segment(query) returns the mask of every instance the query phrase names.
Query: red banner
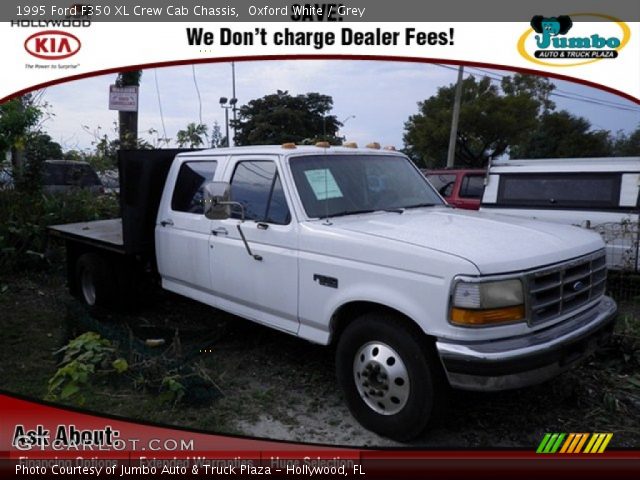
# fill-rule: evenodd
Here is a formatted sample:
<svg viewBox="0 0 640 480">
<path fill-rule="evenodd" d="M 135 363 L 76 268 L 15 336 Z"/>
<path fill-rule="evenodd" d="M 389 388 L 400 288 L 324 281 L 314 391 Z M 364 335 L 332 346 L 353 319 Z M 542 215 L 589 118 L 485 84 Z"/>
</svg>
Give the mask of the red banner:
<svg viewBox="0 0 640 480">
<path fill-rule="evenodd" d="M 224 436 L 176 428 L 166 428 L 74 411 L 24 400 L 0 394 L 0 472 L 3 477 L 46 478 L 85 477 L 133 477 L 163 475 L 217 475 L 247 477 L 259 475 L 297 478 L 311 476 L 323 478 L 345 477 L 358 478 L 496 478 L 533 477 L 555 473 L 583 478 L 636 478 L 640 472 L 640 450 L 608 450 L 602 454 L 548 455 L 536 454 L 534 446 L 529 450 L 457 451 L 374 450 L 340 448 Z"/>
</svg>

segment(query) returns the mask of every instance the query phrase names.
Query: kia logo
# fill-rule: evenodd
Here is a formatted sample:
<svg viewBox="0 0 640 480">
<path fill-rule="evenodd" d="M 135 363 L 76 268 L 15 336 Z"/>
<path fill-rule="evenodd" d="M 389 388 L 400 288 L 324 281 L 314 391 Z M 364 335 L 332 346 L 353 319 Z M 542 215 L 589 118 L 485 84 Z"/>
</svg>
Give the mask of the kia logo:
<svg viewBox="0 0 640 480">
<path fill-rule="evenodd" d="M 81 41 L 74 35 L 67 32 L 55 30 L 48 30 L 36 33 L 28 37 L 24 43 L 25 50 L 31 55 L 38 58 L 48 60 L 58 60 L 70 57 L 77 53 L 81 47 Z"/>
</svg>

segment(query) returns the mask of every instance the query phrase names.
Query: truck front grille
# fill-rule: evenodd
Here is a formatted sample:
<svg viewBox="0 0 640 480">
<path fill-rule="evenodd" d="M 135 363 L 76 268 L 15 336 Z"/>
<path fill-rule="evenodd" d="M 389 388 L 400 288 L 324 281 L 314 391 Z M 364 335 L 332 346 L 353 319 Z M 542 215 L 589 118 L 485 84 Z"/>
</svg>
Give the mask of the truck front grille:
<svg viewBox="0 0 640 480">
<path fill-rule="evenodd" d="M 530 325 L 536 325 L 571 312 L 592 301 L 604 295 L 606 279 L 606 259 L 604 250 L 563 264 L 536 271 L 527 276 L 529 308 L 529 321 Z"/>
</svg>

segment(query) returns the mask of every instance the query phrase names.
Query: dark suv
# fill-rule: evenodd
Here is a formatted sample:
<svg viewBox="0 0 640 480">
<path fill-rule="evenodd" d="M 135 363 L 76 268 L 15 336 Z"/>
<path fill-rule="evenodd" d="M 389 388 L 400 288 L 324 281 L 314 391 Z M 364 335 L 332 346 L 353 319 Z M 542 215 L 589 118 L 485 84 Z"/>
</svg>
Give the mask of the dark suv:
<svg viewBox="0 0 640 480">
<path fill-rule="evenodd" d="M 94 193 L 104 193 L 104 189 L 103 185 L 94 169 L 86 162 L 62 160 L 46 160 L 42 172 L 42 184 L 44 193 L 65 193 L 77 189 L 87 189 Z"/>
</svg>

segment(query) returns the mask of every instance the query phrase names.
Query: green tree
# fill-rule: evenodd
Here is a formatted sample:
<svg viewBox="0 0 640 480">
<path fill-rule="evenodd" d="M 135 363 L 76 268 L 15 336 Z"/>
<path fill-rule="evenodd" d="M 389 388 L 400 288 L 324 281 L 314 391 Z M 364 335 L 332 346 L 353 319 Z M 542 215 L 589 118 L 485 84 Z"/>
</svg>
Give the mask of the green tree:
<svg viewBox="0 0 640 480">
<path fill-rule="evenodd" d="M 230 122 L 236 131 L 235 141 L 237 145 L 278 144 L 289 142 L 302 143 L 311 143 L 317 141 L 327 141 L 335 145 L 340 144 L 341 140 L 337 135 L 339 128 L 341 124 L 334 115 L 327 114 L 333 109 L 333 101 L 332 97 L 318 93 L 308 93 L 304 95 L 291 96 L 287 91 L 278 90 L 275 94 L 271 94 L 251 101 L 238 109 L 238 120 Z"/>
<path fill-rule="evenodd" d="M 587 119 L 575 116 L 566 111 L 548 113 L 542 115 L 536 128 L 525 142 L 512 148 L 511 158 L 564 158 L 587 157 L 603 157 L 612 155 L 612 143 L 609 131 L 604 130 L 592 131 L 591 125 Z"/>
<path fill-rule="evenodd" d="M 186 129 L 178 131 L 176 135 L 176 141 L 179 147 L 197 148 L 205 145 L 205 141 L 207 137 L 207 126 L 203 124 L 196 124 L 195 122 L 191 122 L 186 127 Z"/>
<path fill-rule="evenodd" d="M 617 134 L 613 141 L 613 155 L 618 156 L 640 156 L 640 123 L 634 132 L 627 134 L 621 132 Z"/>
<path fill-rule="evenodd" d="M 11 160 L 16 173 L 20 174 L 23 167 L 24 152 L 28 135 L 33 131 L 43 114 L 42 109 L 35 105 L 31 94 L 27 94 L 23 96 L 13 99 L 0 105 L 0 155 L 3 156 L 9 150 L 11 154 Z"/>
<path fill-rule="evenodd" d="M 510 146 L 524 141 L 536 126 L 539 112 L 554 107 L 547 97 L 553 86 L 544 82 L 538 82 L 524 78 L 521 74 L 503 79 L 503 92 L 486 77 L 477 80 L 472 75 L 463 80 L 460 114 L 456 143 L 455 164 L 467 167 L 482 167 L 491 159 L 499 157 L 508 152 Z M 411 116 L 405 124 L 404 144 L 406 152 L 417 162 L 429 167 L 443 167 L 446 162 L 455 89 L 454 84 L 439 88 L 437 94 L 418 104 L 420 112 Z"/>
<path fill-rule="evenodd" d="M 139 137 L 134 143 L 122 146 L 120 138 L 118 138 L 118 122 L 113 122 L 112 136 L 104 131 L 100 125 L 93 130 L 88 126 L 83 124 L 82 129 L 95 139 L 91 142 L 94 150 L 87 152 L 80 152 L 73 150 L 69 151 L 64 154 L 64 159 L 79 160 L 89 162 L 97 171 L 111 170 L 117 167 L 118 150 L 125 148 L 148 150 L 156 148 L 156 146 Z M 146 132 L 151 135 L 156 132 L 154 128 Z"/>
<path fill-rule="evenodd" d="M 226 138 L 222 134 L 220 126 L 217 121 L 214 121 L 212 128 L 211 137 L 211 148 L 218 148 L 224 146 L 226 143 Z"/>
<path fill-rule="evenodd" d="M 26 142 L 25 153 L 27 159 L 30 159 L 38 157 L 44 160 L 49 159 L 62 159 L 63 153 L 61 145 L 53 140 L 49 135 L 43 132 L 35 132 L 28 135 L 28 141 Z"/>
<path fill-rule="evenodd" d="M 25 156 L 24 163 L 21 175 L 16 176 L 16 188 L 21 191 L 26 192 L 40 192 L 42 183 L 42 173 L 44 161 L 48 159 L 62 159 L 63 155 L 62 148 L 58 143 L 53 141 L 49 135 L 39 131 L 27 133 L 24 152 Z"/>
<path fill-rule="evenodd" d="M 532 98 L 538 103 L 538 112 L 542 114 L 554 110 L 556 105 L 549 98 L 555 88 L 549 79 L 540 76 L 516 74 L 517 75 L 504 77 L 501 82 L 501 87 L 505 95 L 511 96 L 518 95 L 524 95 Z"/>
</svg>

